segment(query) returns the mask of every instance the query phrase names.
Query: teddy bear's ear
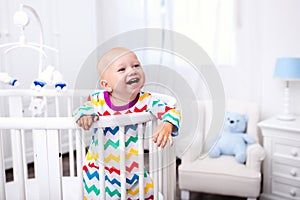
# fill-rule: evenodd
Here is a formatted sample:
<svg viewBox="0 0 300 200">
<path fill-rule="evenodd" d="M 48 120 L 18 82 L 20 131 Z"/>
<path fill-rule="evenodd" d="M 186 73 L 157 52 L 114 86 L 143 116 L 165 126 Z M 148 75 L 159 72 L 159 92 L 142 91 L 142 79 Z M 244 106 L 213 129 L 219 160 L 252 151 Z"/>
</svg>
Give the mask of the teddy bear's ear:
<svg viewBox="0 0 300 200">
<path fill-rule="evenodd" d="M 226 119 L 228 117 L 229 117 L 231 113 L 227 111 L 225 114 Z"/>
<path fill-rule="evenodd" d="M 243 115 L 243 117 L 246 123 L 248 122 L 248 116 L 247 115 Z"/>
</svg>

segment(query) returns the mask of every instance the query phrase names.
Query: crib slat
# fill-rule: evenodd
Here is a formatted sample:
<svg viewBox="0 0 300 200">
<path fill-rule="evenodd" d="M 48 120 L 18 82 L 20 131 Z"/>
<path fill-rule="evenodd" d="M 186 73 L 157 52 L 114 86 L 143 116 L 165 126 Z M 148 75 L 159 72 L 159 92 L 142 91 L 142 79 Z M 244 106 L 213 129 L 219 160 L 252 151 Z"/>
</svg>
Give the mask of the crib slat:
<svg viewBox="0 0 300 200">
<path fill-rule="evenodd" d="M 59 156 L 60 148 L 59 132 L 56 130 L 47 130 L 47 142 L 48 160 L 48 164 L 52 166 L 50 167 L 49 168 L 49 183 L 50 199 L 55 199 L 59 200 L 62 199 L 62 190 L 61 169 L 61 165 Z"/>
<path fill-rule="evenodd" d="M 81 157 L 84 158 L 85 158 L 86 152 L 85 148 L 86 148 L 84 137 L 84 133 L 82 128 L 80 131 L 79 129 L 80 134 L 81 138 L 80 136 L 82 144 L 81 145 Z M 82 170 L 82 168 L 79 169 Z M 81 172 L 82 174 L 82 171 Z"/>
<path fill-rule="evenodd" d="M 26 199 L 26 193 L 24 171 L 23 153 L 22 140 L 20 130 L 11 130 L 11 139 L 12 150 L 13 164 L 14 172 L 13 170 L 14 179 L 17 183 L 16 192 L 18 192 L 20 200 L 21 199 Z M 23 108 L 22 103 L 22 97 L 9 97 L 9 111 L 10 117 L 21 117 Z"/>
<path fill-rule="evenodd" d="M 45 108 L 44 117 L 48 117 L 48 100 L 47 102 L 48 98 L 49 97 L 45 96 L 43 97 L 45 101 L 45 106 L 46 104 Z"/>
<path fill-rule="evenodd" d="M 5 176 L 6 178 L 5 173 L 4 161 L 3 148 L 2 135 L 2 131 L 0 128 L 0 199 L 1 199 L 5 200 L 6 198 L 5 181 L 6 183 Z"/>
<path fill-rule="evenodd" d="M 126 173 L 125 175 L 126 170 L 125 165 L 126 167 L 125 158 L 125 128 L 122 126 L 120 126 L 120 132 L 119 136 L 120 144 L 119 148 L 120 156 L 120 171 L 121 189 L 121 200 L 126 200 Z"/>
<path fill-rule="evenodd" d="M 157 200 L 159 199 L 159 183 L 158 172 L 159 168 L 158 155 L 158 148 L 156 144 L 155 143 L 154 145 L 152 141 L 149 142 L 152 142 L 152 146 L 150 153 L 152 155 L 153 161 L 153 167 L 152 172 L 153 170 L 154 189 L 154 199 Z M 151 126 L 152 133 L 154 132 L 156 125 L 157 127 L 157 122 L 158 121 L 154 120 L 152 122 L 152 128 Z"/>
<path fill-rule="evenodd" d="M 48 155 L 47 142 L 46 131 L 44 130 L 33 130 L 33 135 L 34 153 L 35 151 L 34 158 L 34 162 L 36 167 L 35 171 L 36 179 L 38 183 L 39 198 L 44 200 L 48 200 L 50 199 L 49 188 L 49 173 L 48 175 L 49 170 Z"/>
<path fill-rule="evenodd" d="M 105 183 L 105 176 L 104 169 L 105 165 L 104 158 L 104 136 L 103 129 L 99 127 L 97 135 L 98 141 L 99 162 L 99 171 L 100 193 L 100 199 L 106 200 Z"/>
<path fill-rule="evenodd" d="M 68 130 L 68 135 L 69 151 L 69 165 L 70 177 L 74 177 L 74 154 L 73 150 L 74 152 L 73 145 L 73 135 L 72 130 Z"/>
<path fill-rule="evenodd" d="M 82 167 L 82 154 L 81 150 L 82 152 L 81 143 L 82 139 L 79 131 L 78 130 L 74 130 L 75 132 L 76 142 L 75 140 L 76 144 L 76 160 L 77 172 L 77 176 L 81 179 L 83 178 L 79 176 L 82 176 L 82 171 L 81 173 Z"/>
<path fill-rule="evenodd" d="M 69 155 L 70 177 L 74 177 L 74 169 L 75 171 L 74 165 L 75 167 L 74 163 L 73 144 L 73 135 L 72 130 L 68 130 L 68 137 L 69 141 L 68 139 L 69 145 Z M 69 118 L 71 115 L 72 117 L 71 104 L 71 97 L 67 97 L 67 110 Z"/>
<path fill-rule="evenodd" d="M 157 181 L 159 188 L 159 192 L 162 192 L 163 190 L 163 172 L 162 174 L 163 168 L 163 163 L 162 152 L 162 148 L 160 147 L 157 148 L 158 160 L 158 169 L 157 167 L 158 173 L 158 183 Z"/>
<path fill-rule="evenodd" d="M 138 168 L 139 174 L 139 198 L 140 200 L 144 200 L 144 148 L 143 143 L 144 145 L 143 132 L 143 124 L 139 124 L 138 127 L 138 153 L 139 169 Z"/>
<path fill-rule="evenodd" d="M 26 152 L 25 137 L 25 135 L 23 134 L 25 134 L 23 129 L 22 128 L 20 132 L 22 144 L 22 150 L 23 156 L 22 154 L 23 160 L 22 158 L 24 169 L 23 170 L 25 181 L 28 177 L 28 171 L 27 167 Z"/>
<path fill-rule="evenodd" d="M 80 134 L 81 132 L 77 130 L 75 130 L 76 140 L 76 158 L 77 164 L 76 162 L 77 168 L 77 176 L 79 180 L 83 180 L 82 171 L 82 163 L 83 159 L 82 154 L 82 149 L 81 140 L 83 143 L 83 140 L 81 134 Z M 79 191 L 79 195 L 82 197 L 83 196 L 83 192 L 82 187 L 80 187 L 82 189 Z"/>
<path fill-rule="evenodd" d="M 55 99 L 55 113 L 56 117 L 59 117 L 60 115 L 59 102 L 58 96 L 56 96 Z"/>
<path fill-rule="evenodd" d="M 168 159 L 167 152 L 168 152 L 169 146 L 167 145 L 162 151 L 162 171 L 161 169 L 162 173 L 162 180 L 164 184 L 162 184 L 162 187 L 163 191 L 162 189 L 164 196 L 164 198 L 169 199 L 170 199 L 168 193 L 169 193 L 168 188 L 169 190 L 169 185 L 167 184 L 168 182 L 169 177 L 167 176 L 169 175 L 168 172 L 169 164 L 170 164 Z"/>
<path fill-rule="evenodd" d="M 169 147 L 167 154 L 169 162 L 168 169 L 168 176 L 175 177 L 176 177 L 176 157 L 175 152 L 173 148 Z M 168 189 L 169 193 L 170 200 L 171 199 L 175 199 L 176 195 L 176 181 L 172 180 L 168 178 L 168 182 L 167 183 L 169 187 Z"/>
<path fill-rule="evenodd" d="M 149 171 L 150 177 L 153 177 L 154 166 L 153 153 L 153 148 L 154 148 L 153 146 L 154 144 L 152 140 L 152 132 L 153 134 L 152 127 L 152 121 L 149 121 L 147 124 L 146 129 L 146 133 L 147 133 L 145 138 L 149 139 L 148 140 L 149 154 Z"/>
<path fill-rule="evenodd" d="M 25 181 L 24 172 L 23 152 L 22 151 L 22 143 L 20 130 L 11 130 L 12 151 L 13 163 L 14 172 L 13 170 L 14 179 L 17 183 L 17 190 L 19 194 L 19 198 L 24 199 L 26 199 Z"/>
</svg>

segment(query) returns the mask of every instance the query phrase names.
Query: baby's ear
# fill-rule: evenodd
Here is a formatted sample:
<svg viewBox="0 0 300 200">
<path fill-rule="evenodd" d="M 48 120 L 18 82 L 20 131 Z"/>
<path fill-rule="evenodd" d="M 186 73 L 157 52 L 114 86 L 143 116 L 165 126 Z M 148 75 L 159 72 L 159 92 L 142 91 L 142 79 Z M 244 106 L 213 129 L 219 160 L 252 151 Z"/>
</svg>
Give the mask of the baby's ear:
<svg viewBox="0 0 300 200">
<path fill-rule="evenodd" d="M 112 89 L 106 80 L 102 80 L 101 79 L 100 84 L 101 87 L 109 92 L 112 92 Z"/>
</svg>

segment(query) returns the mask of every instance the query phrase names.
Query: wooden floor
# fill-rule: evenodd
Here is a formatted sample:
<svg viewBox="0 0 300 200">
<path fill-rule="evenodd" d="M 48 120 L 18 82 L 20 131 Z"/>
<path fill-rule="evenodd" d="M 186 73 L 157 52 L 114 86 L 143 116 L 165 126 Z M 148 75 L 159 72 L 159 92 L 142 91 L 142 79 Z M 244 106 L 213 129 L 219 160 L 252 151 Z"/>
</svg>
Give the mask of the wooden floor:
<svg viewBox="0 0 300 200">
<path fill-rule="evenodd" d="M 195 192 L 191 192 L 190 195 L 190 200 L 245 200 L 245 198 L 232 197 L 228 196 L 223 196 L 207 194 L 199 193 Z M 63 164 L 63 176 L 68 176 L 70 175 L 69 164 L 69 154 L 65 154 L 62 156 Z M 34 165 L 33 163 L 28 165 L 28 177 L 30 178 L 34 178 Z M 6 171 L 6 182 L 13 181 L 13 170 L 11 169 L 7 170 Z M 178 181 L 177 181 L 176 200 L 181 200 L 180 197 L 180 191 L 178 187 Z M 180 163 L 180 160 L 177 160 L 177 167 Z M 75 153 L 74 151 L 74 159 L 76 159 Z M 75 168 L 75 172 L 76 174 L 76 170 Z M 145 163 L 147 163 L 146 160 Z"/>
<path fill-rule="evenodd" d="M 69 154 L 64 154 L 63 156 L 62 154 L 63 176 L 68 176 L 70 175 L 69 158 Z M 28 178 L 35 178 L 34 165 L 34 163 L 31 163 L 27 165 L 28 175 L 27 173 Z M 6 177 L 6 182 L 14 181 L 13 180 L 13 169 L 9 169 L 5 171 Z M 76 164 L 76 154 L 74 151 L 74 161 Z M 75 170 L 74 168 L 75 176 L 77 175 L 76 166 L 75 164 Z"/>
</svg>

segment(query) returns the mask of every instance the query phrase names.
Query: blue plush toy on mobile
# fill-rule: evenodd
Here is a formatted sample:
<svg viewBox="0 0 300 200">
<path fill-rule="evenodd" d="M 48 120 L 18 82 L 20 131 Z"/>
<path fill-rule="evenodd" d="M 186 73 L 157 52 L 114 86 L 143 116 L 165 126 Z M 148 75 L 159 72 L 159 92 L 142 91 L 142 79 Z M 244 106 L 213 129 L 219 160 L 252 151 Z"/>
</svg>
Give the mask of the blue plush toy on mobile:
<svg viewBox="0 0 300 200">
<path fill-rule="evenodd" d="M 230 155 L 235 156 L 235 160 L 240 163 L 244 163 L 246 161 L 247 157 L 246 150 L 247 144 L 251 144 L 255 142 L 254 138 L 250 135 L 246 133 L 248 118 L 246 115 L 238 114 L 240 113 L 227 112 L 224 124 L 223 132 L 220 138 L 216 144 L 213 148 L 209 153 L 209 156 L 213 158 L 217 158 L 221 155 Z"/>
</svg>

